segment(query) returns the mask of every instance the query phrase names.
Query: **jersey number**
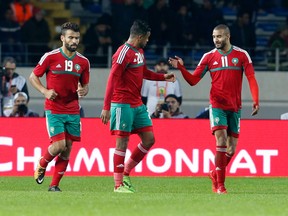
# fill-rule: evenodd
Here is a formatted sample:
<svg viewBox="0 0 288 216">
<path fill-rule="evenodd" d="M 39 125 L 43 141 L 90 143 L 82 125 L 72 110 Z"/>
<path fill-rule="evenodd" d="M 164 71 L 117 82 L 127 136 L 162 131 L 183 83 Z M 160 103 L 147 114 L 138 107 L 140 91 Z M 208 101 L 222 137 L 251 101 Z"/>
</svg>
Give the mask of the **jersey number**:
<svg viewBox="0 0 288 216">
<path fill-rule="evenodd" d="M 144 59 L 142 55 L 143 54 L 137 53 L 134 54 L 137 56 L 137 64 L 143 63 L 144 60 L 142 59 Z"/>
<path fill-rule="evenodd" d="M 222 56 L 221 59 L 222 63 L 222 67 L 228 67 L 228 60 L 227 56 Z"/>
<path fill-rule="evenodd" d="M 65 60 L 65 71 L 72 71 L 73 67 L 73 62 L 69 60 Z"/>
</svg>

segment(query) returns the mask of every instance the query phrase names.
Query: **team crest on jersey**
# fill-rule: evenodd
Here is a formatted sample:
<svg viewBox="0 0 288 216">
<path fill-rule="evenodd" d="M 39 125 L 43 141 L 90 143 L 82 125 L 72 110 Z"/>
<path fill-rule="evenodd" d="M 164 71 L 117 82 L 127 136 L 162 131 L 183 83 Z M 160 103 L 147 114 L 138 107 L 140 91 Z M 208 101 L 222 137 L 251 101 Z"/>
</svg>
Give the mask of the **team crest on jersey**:
<svg viewBox="0 0 288 216">
<path fill-rule="evenodd" d="M 122 124 L 122 129 L 125 129 L 127 126 L 127 124 L 125 123 Z"/>
<path fill-rule="evenodd" d="M 50 127 L 50 131 L 53 135 L 55 131 L 55 128 L 54 127 Z"/>
<path fill-rule="evenodd" d="M 74 66 L 77 72 L 81 69 L 79 68 L 81 68 L 79 64 L 75 64 L 75 66 Z"/>
<path fill-rule="evenodd" d="M 239 61 L 238 58 L 233 58 L 232 61 L 232 63 L 236 66 Z"/>
</svg>

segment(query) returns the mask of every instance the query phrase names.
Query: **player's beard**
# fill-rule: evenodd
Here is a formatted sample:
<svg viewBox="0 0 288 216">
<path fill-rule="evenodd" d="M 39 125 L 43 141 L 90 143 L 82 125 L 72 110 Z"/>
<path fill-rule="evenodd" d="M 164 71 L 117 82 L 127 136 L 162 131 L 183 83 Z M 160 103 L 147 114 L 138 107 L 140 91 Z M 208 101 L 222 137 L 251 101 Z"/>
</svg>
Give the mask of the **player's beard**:
<svg viewBox="0 0 288 216">
<path fill-rule="evenodd" d="M 146 42 L 142 42 L 140 43 L 139 44 L 139 48 L 143 48 L 141 49 L 145 48 L 145 47 L 147 43 Z"/>
<path fill-rule="evenodd" d="M 78 46 L 79 45 L 75 44 L 70 45 L 66 43 L 65 42 L 65 46 L 67 50 L 71 52 L 75 52 L 77 50 Z M 75 46 L 75 48 L 73 47 L 71 46 Z"/>
<path fill-rule="evenodd" d="M 227 44 L 223 41 L 224 42 L 218 43 L 216 44 L 215 42 L 215 47 L 218 49 L 223 49 L 226 45 Z"/>
</svg>

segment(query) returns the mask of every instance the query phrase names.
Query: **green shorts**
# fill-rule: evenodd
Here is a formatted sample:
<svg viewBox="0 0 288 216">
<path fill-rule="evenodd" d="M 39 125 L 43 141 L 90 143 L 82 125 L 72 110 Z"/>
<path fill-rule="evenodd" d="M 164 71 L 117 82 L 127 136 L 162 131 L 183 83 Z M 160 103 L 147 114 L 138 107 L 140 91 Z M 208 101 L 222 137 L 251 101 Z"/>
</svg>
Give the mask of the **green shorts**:
<svg viewBox="0 0 288 216">
<path fill-rule="evenodd" d="M 76 114 L 52 114 L 50 110 L 45 111 L 47 129 L 49 136 L 53 142 L 65 139 L 68 139 L 74 141 L 80 141 L 81 128 L 80 115 Z"/>
<path fill-rule="evenodd" d="M 132 133 L 137 133 L 147 131 L 152 131 L 152 122 L 146 107 L 147 106 L 143 105 L 137 107 L 131 108 L 130 104 L 111 103 L 111 109 L 110 128 L 111 134 L 115 135 L 124 136 L 128 136 Z"/>
<path fill-rule="evenodd" d="M 210 124 L 213 135 L 215 131 L 221 129 L 226 129 L 228 134 L 233 136 L 234 137 L 238 138 L 239 136 L 240 130 L 240 126 L 241 110 L 237 111 L 239 112 L 228 111 L 217 108 L 212 108 L 211 104 L 209 107 Z"/>
</svg>

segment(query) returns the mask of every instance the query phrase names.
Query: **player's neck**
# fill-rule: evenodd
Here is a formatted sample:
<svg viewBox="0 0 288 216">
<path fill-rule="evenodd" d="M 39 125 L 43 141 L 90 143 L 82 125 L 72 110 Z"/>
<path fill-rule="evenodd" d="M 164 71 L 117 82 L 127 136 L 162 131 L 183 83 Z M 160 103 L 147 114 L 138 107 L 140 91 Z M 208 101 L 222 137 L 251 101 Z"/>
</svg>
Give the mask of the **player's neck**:
<svg viewBox="0 0 288 216">
<path fill-rule="evenodd" d="M 137 40 L 133 38 L 129 38 L 126 42 L 136 48 L 140 48 L 138 46 L 138 44 Z"/>
<path fill-rule="evenodd" d="M 76 52 L 72 52 L 67 49 L 66 48 L 62 46 L 61 48 L 64 54 L 68 57 L 72 57 L 75 53 Z"/>
<path fill-rule="evenodd" d="M 227 44 L 222 50 L 223 53 L 228 53 L 226 52 L 230 51 L 232 45 L 231 44 Z"/>
</svg>

